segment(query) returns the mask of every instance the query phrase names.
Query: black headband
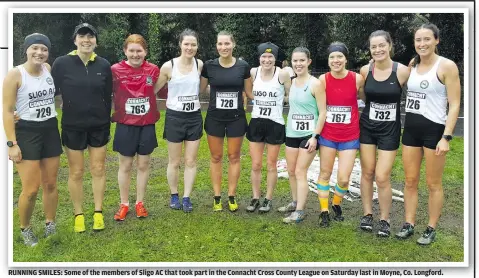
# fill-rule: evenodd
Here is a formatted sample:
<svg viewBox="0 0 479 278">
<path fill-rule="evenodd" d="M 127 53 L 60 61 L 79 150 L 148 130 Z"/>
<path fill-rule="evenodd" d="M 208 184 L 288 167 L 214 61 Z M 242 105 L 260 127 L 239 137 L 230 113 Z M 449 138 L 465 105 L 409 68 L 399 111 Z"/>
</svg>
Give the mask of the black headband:
<svg viewBox="0 0 479 278">
<path fill-rule="evenodd" d="M 336 44 L 328 47 L 328 55 L 332 53 L 333 52 L 339 52 L 343 53 L 347 58 L 348 54 L 348 51 L 346 47 L 342 45 Z"/>
<path fill-rule="evenodd" d="M 51 45 L 51 43 L 48 37 L 42 34 L 38 33 L 34 33 L 27 36 L 25 38 L 23 46 L 25 52 L 31 45 L 36 44 L 41 44 L 45 45 L 50 51 Z"/>
</svg>

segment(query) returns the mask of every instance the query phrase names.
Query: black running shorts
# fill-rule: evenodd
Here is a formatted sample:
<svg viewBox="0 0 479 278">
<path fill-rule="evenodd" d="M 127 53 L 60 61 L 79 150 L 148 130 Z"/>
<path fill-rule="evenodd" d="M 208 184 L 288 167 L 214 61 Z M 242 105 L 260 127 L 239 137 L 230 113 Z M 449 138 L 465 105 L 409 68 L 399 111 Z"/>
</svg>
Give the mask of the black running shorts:
<svg viewBox="0 0 479 278">
<path fill-rule="evenodd" d="M 193 112 L 180 112 L 169 109 L 167 109 L 165 116 L 165 122 L 164 127 L 163 138 L 170 142 L 175 143 L 179 143 L 185 141 L 195 141 L 200 139 L 203 135 L 203 119 L 200 110 Z"/>
<path fill-rule="evenodd" d="M 158 145 L 155 128 L 155 124 L 143 126 L 124 125 L 126 124 L 117 123 L 114 137 L 113 146 L 114 151 L 119 153 L 124 156 L 131 157 L 135 156 L 136 154 L 143 155 L 147 155 L 151 154 Z"/>
<path fill-rule="evenodd" d="M 212 136 L 219 137 L 234 137 L 240 137 L 244 136 L 248 127 L 247 121 L 244 115 L 233 121 L 220 121 L 211 117 L 207 115 L 205 119 L 205 124 L 204 128 L 207 134 Z"/>
<path fill-rule="evenodd" d="M 61 155 L 63 151 L 62 150 L 57 118 L 52 118 L 43 122 L 39 122 L 20 120 L 15 124 L 15 130 L 17 143 L 20 148 L 22 155 L 22 159 L 27 160 L 40 160 L 44 158 L 56 157 Z"/>
<path fill-rule="evenodd" d="M 286 137 L 285 144 L 287 147 L 296 148 L 300 148 L 307 149 L 306 144 L 308 141 L 312 136 L 312 135 L 309 136 L 297 138 L 290 137 Z M 318 142 L 316 145 L 316 150 L 320 150 L 319 149 L 320 146 Z"/>
<path fill-rule="evenodd" d="M 436 149 L 437 144 L 441 139 L 445 129 L 445 125 L 439 124 L 431 121 L 427 119 L 421 115 L 410 115 L 409 112 L 406 116 L 405 126 L 403 131 L 402 140 L 402 144 L 407 146 L 418 147 L 425 147 L 431 149 Z"/>
<path fill-rule="evenodd" d="M 367 144 L 376 145 L 379 150 L 390 151 L 394 151 L 398 149 L 400 144 L 400 130 L 391 134 L 385 135 L 381 135 L 376 132 L 372 131 L 367 128 L 361 126 L 359 139 L 361 144 Z"/>
<path fill-rule="evenodd" d="M 249 123 L 246 135 L 247 139 L 251 142 L 258 142 L 265 143 L 273 145 L 279 145 L 285 142 L 286 135 L 285 130 L 285 126 L 278 123 L 269 119 L 256 118 L 252 118 Z"/>
<path fill-rule="evenodd" d="M 86 150 L 87 146 L 96 147 L 103 147 L 109 142 L 110 138 L 110 125 L 100 128 L 92 128 L 84 130 L 71 130 L 63 128 L 61 134 L 62 140 L 62 144 L 68 148 L 72 150 Z"/>
</svg>

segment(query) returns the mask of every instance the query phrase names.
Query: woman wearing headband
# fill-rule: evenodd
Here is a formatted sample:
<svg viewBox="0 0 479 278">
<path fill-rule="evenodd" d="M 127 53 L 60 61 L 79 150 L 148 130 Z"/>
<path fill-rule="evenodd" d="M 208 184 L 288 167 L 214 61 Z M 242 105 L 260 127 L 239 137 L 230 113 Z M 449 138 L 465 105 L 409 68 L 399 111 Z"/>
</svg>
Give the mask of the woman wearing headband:
<svg viewBox="0 0 479 278">
<path fill-rule="evenodd" d="M 272 202 L 273 192 L 277 182 L 277 160 L 281 145 L 284 143 L 286 136 L 283 115 L 283 105 L 284 97 L 288 94 L 291 83 L 288 73 L 275 66 L 275 62 L 278 55 L 279 47 L 270 42 L 260 44 L 257 48 L 260 63 L 259 67 L 251 69 L 251 74 L 253 81 L 253 88 L 254 104 L 250 122 L 246 136 L 249 141 L 250 153 L 252 161 L 251 180 L 252 185 L 253 197 L 247 209 L 248 212 L 253 212 L 260 206 L 261 186 L 261 176 L 264 148 L 267 147 L 267 189 L 265 198 L 259 209 L 260 213 L 269 212 L 272 206 Z"/>
<path fill-rule="evenodd" d="M 339 221 L 343 221 L 341 205 L 344 194 L 348 191 L 350 176 L 354 166 L 356 151 L 360 147 L 359 138 L 359 117 L 357 99 L 358 92 L 364 85 L 364 80 L 361 75 L 346 69 L 348 50 L 346 46 L 340 42 L 333 42 L 328 48 L 328 64 L 331 71 L 320 76 L 321 85 L 321 91 L 326 93 L 327 112 L 326 121 L 323 130 L 319 139 L 320 149 L 320 175 L 317 183 L 318 195 L 321 213 L 320 218 L 320 227 L 328 227 L 330 222 L 329 213 L 329 194 L 330 186 L 329 184 L 337 152 L 339 153 L 337 182 L 335 186 L 335 191 L 332 203 L 332 209 L 335 213 L 334 220 Z"/>
<path fill-rule="evenodd" d="M 60 157 L 62 151 L 55 106 L 55 86 L 50 71 L 50 66 L 46 63 L 49 56 L 51 45 L 49 38 L 43 34 L 35 33 L 25 37 L 23 48 L 26 53 L 27 62 L 10 70 L 4 80 L 3 87 L 3 121 L 7 142 L 9 158 L 15 163 L 22 183 L 22 191 L 19 197 L 18 206 L 21 234 L 26 246 L 35 246 L 38 242 L 30 224 L 30 220 L 35 206 L 38 190 L 42 185 L 43 193 L 43 206 L 46 220 L 45 237 L 52 235 L 56 230 L 55 220 L 58 201 L 57 179 Z M 15 108 L 19 119 L 18 123 L 14 124 L 14 114 Z"/>
<path fill-rule="evenodd" d="M 322 132 L 326 115 L 326 96 L 324 92 L 320 90 L 321 86 L 320 81 L 309 74 L 308 68 L 311 63 L 310 54 L 309 50 L 304 47 L 298 47 L 293 50 L 292 57 L 292 64 L 297 76 L 292 82 L 289 97 L 290 110 L 289 110 L 286 131 L 286 150 L 285 150 L 291 193 L 293 201 L 277 210 L 281 212 L 292 212 L 289 216 L 283 219 L 283 223 L 300 223 L 305 217 L 304 211 L 309 190 L 307 175 L 307 171 L 314 158 L 319 147 L 317 143 L 319 136 Z"/>
</svg>

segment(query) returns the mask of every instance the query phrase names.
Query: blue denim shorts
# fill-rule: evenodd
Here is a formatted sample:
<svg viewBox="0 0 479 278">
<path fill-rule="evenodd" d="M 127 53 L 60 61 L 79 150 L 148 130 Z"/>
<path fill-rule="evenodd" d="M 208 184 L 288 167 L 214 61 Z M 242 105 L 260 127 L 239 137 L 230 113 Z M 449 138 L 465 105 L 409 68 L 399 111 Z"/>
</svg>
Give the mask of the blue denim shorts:
<svg viewBox="0 0 479 278">
<path fill-rule="evenodd" d="M 336 142 L 328 140 L 321 136 L 318 140 L 318 144 L 324 146 L 336 149 L 339 151 L 353 149 L 358 149 L 360 148 L 360 144 L 359 139 L 354 140 L 345 142 Z"/>
</svg>

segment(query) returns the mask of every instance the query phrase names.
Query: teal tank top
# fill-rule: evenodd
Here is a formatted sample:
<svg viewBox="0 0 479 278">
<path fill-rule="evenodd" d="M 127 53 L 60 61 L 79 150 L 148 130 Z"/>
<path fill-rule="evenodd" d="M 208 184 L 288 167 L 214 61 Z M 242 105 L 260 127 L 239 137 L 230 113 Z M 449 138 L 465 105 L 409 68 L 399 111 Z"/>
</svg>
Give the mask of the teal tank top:
<svg viewBox="0 0 479 278">
<path fill-rule="evenodd" d="M 303 87 L 297 87 L 294 78 L 291 86 L 289 96 L 289 106 L 290 106 L 287 120 L 286 133 L 286 137 L 298 138 L 303 137 L 312 136 L 316 127 L 319 113 L 315 97 L 313 97 L 311 87 L 312 78 L 311 76 Z"/>
</svg>

